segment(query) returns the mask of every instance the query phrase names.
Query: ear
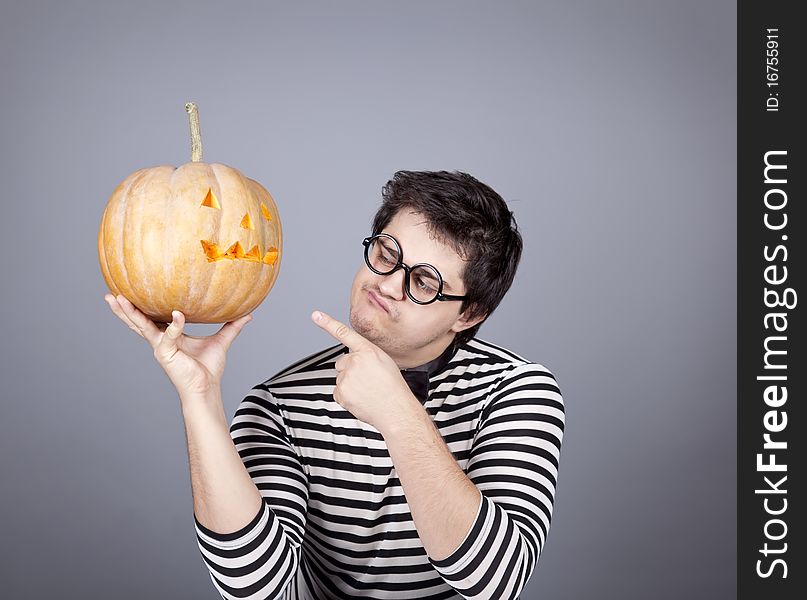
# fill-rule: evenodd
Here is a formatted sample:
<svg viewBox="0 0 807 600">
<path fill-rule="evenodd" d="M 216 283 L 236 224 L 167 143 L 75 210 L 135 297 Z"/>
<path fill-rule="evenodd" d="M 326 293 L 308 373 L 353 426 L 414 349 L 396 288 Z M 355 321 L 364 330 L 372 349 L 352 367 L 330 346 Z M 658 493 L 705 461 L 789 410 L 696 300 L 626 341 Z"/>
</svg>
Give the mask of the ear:
<svg viewBox="0 0 807 600">
<path fill-rule="evenodd" d="M 451 330 L 457 333 L 470 328 L 476 325 L 485 319 L 487 315 L 483 314 L 479 317 L 469 318 L 470 310 L 466 309 L 466 311 L 460 315 L 452 326 Z"/>
</svg>

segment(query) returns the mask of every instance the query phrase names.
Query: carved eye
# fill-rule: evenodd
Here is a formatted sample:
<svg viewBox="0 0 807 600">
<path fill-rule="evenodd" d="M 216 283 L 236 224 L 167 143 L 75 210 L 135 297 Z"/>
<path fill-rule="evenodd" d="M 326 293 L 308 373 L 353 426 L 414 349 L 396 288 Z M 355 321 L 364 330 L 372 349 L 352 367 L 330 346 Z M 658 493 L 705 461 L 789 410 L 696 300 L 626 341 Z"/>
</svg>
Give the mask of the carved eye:
<svg viewBox="0 0 807 600">
<path fill-rule="evenodd" d="M 209 207 L 220 210 L 221 208 L 220 204 L 217 199 L 215 195 L 212 191 L 212 189 L 208 189 L 207 193 L 201 205 L 204 206 Z"/>
</svg>

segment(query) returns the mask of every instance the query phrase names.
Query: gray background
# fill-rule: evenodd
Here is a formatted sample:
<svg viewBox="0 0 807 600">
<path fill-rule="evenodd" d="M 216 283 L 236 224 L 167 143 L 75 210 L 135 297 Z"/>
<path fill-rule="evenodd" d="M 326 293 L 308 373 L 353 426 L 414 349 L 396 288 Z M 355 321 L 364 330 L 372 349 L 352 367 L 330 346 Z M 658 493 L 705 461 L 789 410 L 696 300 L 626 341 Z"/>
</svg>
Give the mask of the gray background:
<svg viewBox="0 0 807 600">
<path fill-rule="evenodd" d="M 186 100 L 199 103 L 205 162 L 229 163 L 266 186 L 280 205 L 286 250 L 277 285 L 230 350 L 223 386 L 228 419 L 247 390 L 289 363 L 333 342 L 308 319 L 315 307 L 346 321 L 349 288 L 382 186 L 397 169 L 462 169 L 501 192 L 514 210 L 526 244 L 515 286 L 479 334 L 547 366 L 557 375 L 568 410 L 554 518 L 547 545 L 522 598 L 729 598 L 735 596 L 736 259 L 735 2 L 678 1 L 217 3 L 3 2 L 0 26 L 3 323 L 0 446 L 3 597 L 217 598 L 196 545 L 183 425 L 177 397 L 146 343 L 121 324 L 106 306 L 95 244 L 101 213 L 116 184 L 137 168 L 190 161 Z M 190 334 L 212 334 L 218 326 L 194 325 Z"/>
</svg>

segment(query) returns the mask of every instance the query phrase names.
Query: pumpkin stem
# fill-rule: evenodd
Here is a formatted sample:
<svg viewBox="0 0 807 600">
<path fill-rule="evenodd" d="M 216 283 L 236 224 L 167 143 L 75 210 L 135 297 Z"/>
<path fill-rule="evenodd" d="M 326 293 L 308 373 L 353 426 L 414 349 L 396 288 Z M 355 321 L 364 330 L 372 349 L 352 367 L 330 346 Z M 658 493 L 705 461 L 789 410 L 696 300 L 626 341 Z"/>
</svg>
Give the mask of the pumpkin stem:
<svg viewBox="0 0 807 600">
<path fill-rule="evenodd" d="M 202 158 L 202 149 L 198 109 L 196 103 L 192 102 L 185 103 L 185 109 L 189 116 L 191 137 L 191 152 L 192 156 L 191 160 L 194 162 L 199 162 Z"/>
</svg>

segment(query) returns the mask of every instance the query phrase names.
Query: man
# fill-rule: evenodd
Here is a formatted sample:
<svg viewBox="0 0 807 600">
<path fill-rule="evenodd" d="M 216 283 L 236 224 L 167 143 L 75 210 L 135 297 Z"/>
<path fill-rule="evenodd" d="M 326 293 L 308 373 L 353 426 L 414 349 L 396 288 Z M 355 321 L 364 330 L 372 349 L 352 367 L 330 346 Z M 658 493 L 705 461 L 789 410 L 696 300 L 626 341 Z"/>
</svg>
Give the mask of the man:
<svg viewBox="0 0 807 600">
<path fill-rule="evenodd" d="M 382 205 L 374 218 L 372 235 L 363 240 L 364 260 L 351 284 L 349 327 L 316 310 L 311 319 L 339 343 L 296 362 L 256 387 L 241 401 L 228 432 L 219 393 L 224 353 L 250 316 L 224 325 L 213 345 L 219 350 L 214 361 L 193 344 L 209 338 L 183 337 L 181 312 L 164 333 L 124 300 L 112 308 L 153 344 L 156 356 L 180 392 L 188 439 L 197 541 L 215 587 L 224 598 L 517 598 L 533 571 L 547 536 L 553 507 L 564 422 L 563 399 L 551 371 L 474 335 L 496 307 L 512 283 L 521 254 L 521 236 L 503 199 L 489 187 L 463 172 L 399 172 L 384 188 Z"/>
</svg>

